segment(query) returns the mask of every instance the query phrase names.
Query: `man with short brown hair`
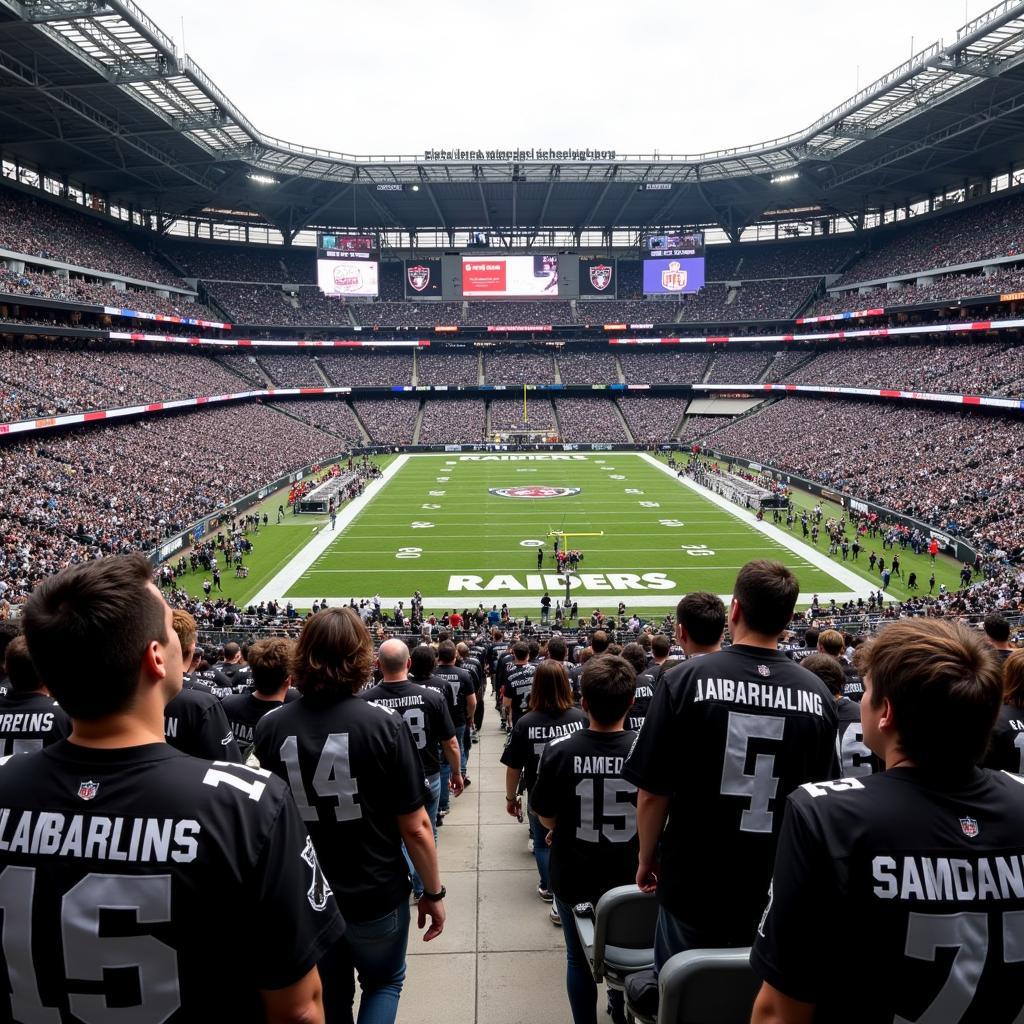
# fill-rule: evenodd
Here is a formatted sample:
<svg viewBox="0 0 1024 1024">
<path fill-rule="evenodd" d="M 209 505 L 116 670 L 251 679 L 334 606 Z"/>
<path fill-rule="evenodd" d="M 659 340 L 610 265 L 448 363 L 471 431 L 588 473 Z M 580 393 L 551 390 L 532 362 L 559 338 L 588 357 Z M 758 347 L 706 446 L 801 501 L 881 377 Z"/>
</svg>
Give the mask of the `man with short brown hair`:
<svg viewBox="0 0 1024 1024">
<path fill-rule="evenodd" d="M 253 689 L 246 693 L 234 694 L 223 699 L 222 707 L 233 732 L 243 761 L 249 757 L 255 741 L 255 728 L 265 714 L 287 702 L 289 691 L 290 660 L 294 650 L 294 641 L 281 637 L 257 640 L 248 650 L 248 660 L 253 682 Z M 292 690 L 292 699 L 299 699 L 298 691 Z"/>
</svg>

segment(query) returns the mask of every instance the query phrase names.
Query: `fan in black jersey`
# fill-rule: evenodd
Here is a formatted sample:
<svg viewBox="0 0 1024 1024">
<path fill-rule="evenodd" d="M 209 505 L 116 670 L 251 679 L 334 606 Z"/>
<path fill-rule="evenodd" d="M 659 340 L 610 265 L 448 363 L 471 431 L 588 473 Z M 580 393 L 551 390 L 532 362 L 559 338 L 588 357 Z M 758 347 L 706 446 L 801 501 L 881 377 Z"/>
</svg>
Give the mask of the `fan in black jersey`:
<svg viewBox="0 0 1024 1024">
<path fill-rule="evenodd" d="M 583 705 L 589 719 L 589 728 L 552 740 L 543 750 L 531 800 L 543 826 L 551 831 L 550 873 L 556 909 L 562 920 L 567 953 L 567 990 L 574 1021 L 579 1023 L 596 1020 L 596 985 L 573 922 L 572 907 L 582 903 L 596 904 L 606 890 L 633 882 L 638 860 L 636 787 L 622 777 L 622 767 L 637 734 L 623 729 L 623 722 L 633 698 L 636 671 L 623 658 L 609 654 L 590 659 L 583 674 Z M 623 994 L 609 990 L 609 1008 L 613 1020 L 623 1020 Z"/>
<path fill-rule="evenodd" d="M 435 649 L 428 644 L 419 644 L 410 652 L 409 681 L 436 691 L 443 697 L 450 717 L 454 721 L 457 714 L 457 692 L 450 682 L 435 676 L 437 661 Z M 436 755 L 440 768 L 440 779 L 439 802 L 434 821 L 434 829 L 442 825 L 444 817 L 449 813 L 450 805 L 451 765 L 439 746 L 436 750 Z M 461 774 L 461 747 L 459 753 L 459 766 Z"/>
<path fill-rule="evenodd" d="M 884 770 L 884 763 L 865 745 L 859 703 L 844 695 L 847 676 L 844 671 L 844 667 L 836 658 L 816 651 L 802 660 L 800 665 L 813 673 L 829 688 L 835 700 L 838 720 L 837 751 L 840 777 L 860 777 Z"/>
<path fill-rule="evenodd" d="M 486 677 L 484 673 L 482 661 L 479 655 L 479 649 L 464 642 L 460 642 L 456 646 L 458 664 L 469 672 L 473 681 L 475 700 L 474 712 L 469 718 L 467 724 L 468 743 L 477 743 L 476 733 L 482 725 L 484 690 L 486 686 Z"/>
<path fill-rule="evenodd" d="M 141 555 L 88 561 L 40 583 L 27 603 L 23 619 L 32 659 L 46 685 L 74 721 L 71 737 L 36 753 L 10 757 L 0 770 L 0 903 L 4 909 L 0 964 L 6 976 L 0 991 L 0 1019 L 26 1021 L 85 1021 L 117 1018 L 132 1022 L 267 1021 L 323 1020 L 317 960 L 341 935 L 344 926 L 286 786 L 266 772 L 190 758 L 164 743 L 163 707 L 181 685 L 182 657 L 170 610 L 150 581 L 152 566 Z M 231 931 L 246 941 L 222 943 L 217 954 L 218 983 L 210 985 L 210 941 Z"/>
<path fill-rule="evenodd" d="M 476 706 L 476 695 L 475 682 L 468 671 L 456 663 L 457 657 L 457 647 L 449 640 L 443 640 L 438 644 L 437 653 L 438 663 L 434 671 L 435 677 L 444 681 L 451 687 L 455 698 L 455 706 L 452 718 L 460 748 L 461 762 L 460 766 L 464 784 L 468 786 L 470 782 L 467 774 L 468 760 L 471 744 L 469 732 L 469 724 L 473 719 Z"/>
<path fill-rule="evenodd" d="M 251 691 L 225 697 L 221 705 L 240 752 L 241 759 L 245 761 L 252 751 L 255 740 L 255 728 L 265 714 L 286 702 L 289 692 L 290 661 L 294 647 L 294 642 L 281 636 L 257 641 L 248 649 L 248 660 L 253 686 Z"/>
<path fill-rule="evenodd" d="M 434 828 L 435 843 L 437 814 L 441 793 L 439 750 L 449 766 L 450 790 L 458 797 L 463 790 L 458 743 L 446 700 L 438 690 L 409 681 L 408 674 L 411 662 L 409 648 L 399 639 L 389 639 L 379 647 L 377 661 L 383 681 L 360 692 L 359 696 L 379 706 L 391 709 L 401 715 L 409 729 L 421 761 L 430 796 L 427 805 L 428 816 Z M 416 901 L 421 897 L 424 887 L 415 867 L 407 856 Z"/>
<path fill-rule="evenodd" d="M 829 629 L 823 631 L 819 634 L 817 648 L 819 652 L 834 658 L 839 662 L 844 673 L 843 695 L 856 702 L 862 700 L 863 690 L 863 683 L 857 670 L 845 656 L 846 645 L 843 635 L 837 630 Z"/>
<path fill-rule="evenodd" d="M 207 693 L 211 692 L 208 678 L 201 675 L 198 670 L 197 625 L 195 618 L 188 612 L 182 609 L 172 609 L 172 623 L 174 631 L 178 636 L 182 651 L 184 668 L 183 677 L 183 689 L 196 689 Z"/>
<path fill-rule="evenodd" d="M 835 777 L 837 717 L 832 696 L 817 677 L 798 666 L 777 649 L 777 640 L 791 617 L 799 591 L 795 576 L 779 562 L 753 561 L 742 568 L 736 581 L 728 619 L 733 646 L 689 660 L 668 672 L 659 683 L 635 747 L 625 767 L 623 776 L 641 788 L 638 805 L 640 860 L 637 882 L 645 891 L 657 890 L 660 907 L 655 949 L 658 969 L 674 954 L 688 948 L 739 946 L 749 943 L 769 879 L 786 795 L 801 783 Z"/>
<path fill-rule="evenodd" d="M 211 668 L 215 678 L 214 691 L 219 696 L 225 696 L 229 693 L 244 692 L 251 684 L 251 668 L 244 657 L 240 645 L 234 642 L 229 642 L 224 645 L 223 652 L 223 660 L 217 663 Z"/>
<path fill-rule="evenodd" d="M 1003 678 L 1003 700 L 983 763 L 985 767 L 1009 771 L 1024 776 L 1024 650 L 1016 650 L 1002 662 Z M 997 648 L 994 655 L 1000 656 Z"/>
<path fill-rule="evenodd" d="M 518 721 L 508 736 L 500 761 L 506 766 L 505 792 L 507 813 L 522 820 L 521 791 L 531 794 L 535 782 L 539 758 L 546 744 L 554 738 L 567 735 L 584 727 L 587 720 L 585 713 L 574 706 L 568 679 L 564 666 L 560 661 L 543 661 L 533 675 L 529 709 Z M 538 893 L 543 900 L 551 903 L 552 897 L 548 869 L 548 848 L 543 839 L 545 833 L 528 801 L 529 826 L 539 878 Z"/>
<path fill-rule="evenodd" d="M 292 678 L 303 698 L 267 713 L 257 726 L 255 752 L 261 764 L 288 782 L 347 924 L 346 936 L 321 962 L 327 1020 L 351 1021 L 357 970 L 362 990 L 359 1016 L 377 1020 L 394 1019 L 404 978 L 409 926 L 409 877 L 402 850 L 403 843 L 426 889 L 417 907 L 420 928 L 432 921 L 423 938 L 428 942 L 443 932 L 445 913 L 432 827 L 425 808 L 429 794 L 410 728 L 398 712 L 360 699 L 357 694 L 371 677 L 374 647 L 367 628 L 351 608 L 328 608 L 306 619 L 292 660 Z"/>
<path fill-rule="evenodd" d="M 1010 635 L 1010 625 L 1008 620 L 1003 616 L 996 613 L 991 613 L 985 617 L 983 624 L 984 633 L 990 645 L 998 658 L 1004 661 L 1010 656 L 1014 649 L 1009 641 Z"/>
<path fill-rule="evenodd" d="M 1003 694 L 998 660 L 978 632 L 942 619 L 913 619 L 886 624 L 858 658 L 866 687 L 861 707 L 866 743 L 885 761 L 886 771 L 870 776 L 802 786 L 789 797 L 768 904 L 756 934 L 750 963 L 764 982 L 751 1019 L 756 1023 L 802 1024 L 815 1019 L 843 1024 L 906 1021 L 958 1024 L 1016 1024 L 1024 1013 L 1024 784 L 1018 776 L 974 767 L 984 752 Z M 844 985 L 835 971 L 837 949 L 856 949 L 860 983 Z"/>
<path fill-rule="evenodd" d="M 190 689 L 182 688 L 167 705 L 165 711 L 165 736 L 168 743 L 174 747 L 191 756 L 241 763 L 242 758 L 232 730 L 219 699 L 211 693 L 196 688 Z"/>
<path fill-rule="evenodd" d="M 503 701 L 509 726 L 513 727 L 526 711 L 529 698 L 532 688 L 533 675 L 537 666 L 530 661 L 530 647 L 525 641 L 515 641 L 511 649 L 512 663 L 505 669 L 503 684 Z"/>
<path fill-rule="evenodd" d="M 33 752 L 67 737 L 71 730 L 70 719 L 46 690 L 39 678 L 31 659 L 25 637 L 19 634 L 8 644 L 5 654 L 5 669 L 8 683 L 6 695 L 0 697 L 0 756 Z"/>
<path fill-rule="evenodd" d="M 8 680 L 3 667 L 6 648 L 12 639 L 21 633 L 20 625 L 8 619 L 0 619 L 0 696 L 6 695 L 9 685 Z"/>
</svg>

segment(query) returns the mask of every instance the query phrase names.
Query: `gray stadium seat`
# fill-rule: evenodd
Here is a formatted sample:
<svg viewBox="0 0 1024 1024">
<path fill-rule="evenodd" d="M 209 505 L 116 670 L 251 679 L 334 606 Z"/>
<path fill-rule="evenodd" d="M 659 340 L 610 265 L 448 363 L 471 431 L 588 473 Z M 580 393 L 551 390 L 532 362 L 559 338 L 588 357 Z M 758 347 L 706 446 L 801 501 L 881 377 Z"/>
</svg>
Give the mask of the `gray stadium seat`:
<svg viewBox="0 0 1024 1024">
<path fill-rule="evenodd" d="M 644 894 L 635 884 L 613 888 L 605 893 L 597 903 L 593 919 L 574 915 L 575 926 L 588 958 L 596 981 L 606 981 L 611 988 L 622 989 L 625 977 L 629 974 L 652 967 L 654 962 L 653 948 L 658 905 L 654 894 Z"/>
<path fill-rule="evenodd" d="M 730 949 L 699 949 L 682 952 L 669 959 L 659 975 L 659 1006 L 656 1020 L 637 1013 L 627 1000 L 626 1006 L 627 1018 L 640 1024 L 748 1024 L 760 983 L 749 964 L 750 948 Z"/>
</svg>

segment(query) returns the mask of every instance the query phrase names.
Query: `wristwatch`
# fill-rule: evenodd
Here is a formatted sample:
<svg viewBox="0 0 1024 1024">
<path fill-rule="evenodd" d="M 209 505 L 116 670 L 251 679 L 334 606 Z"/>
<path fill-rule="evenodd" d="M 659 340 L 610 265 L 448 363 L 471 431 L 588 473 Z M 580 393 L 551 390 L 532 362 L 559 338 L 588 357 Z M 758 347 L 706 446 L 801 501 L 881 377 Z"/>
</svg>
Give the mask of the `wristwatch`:
<svg viewBox="0 0 1024 1024">
<path fill-rule="evenodd" d="M 421 898 L 436 902 L 443 900 L 446 896 L 446 889 L 444 885 L 442 885 L 438 893 L 432 893 L 424 891 Z"/>
</svg>

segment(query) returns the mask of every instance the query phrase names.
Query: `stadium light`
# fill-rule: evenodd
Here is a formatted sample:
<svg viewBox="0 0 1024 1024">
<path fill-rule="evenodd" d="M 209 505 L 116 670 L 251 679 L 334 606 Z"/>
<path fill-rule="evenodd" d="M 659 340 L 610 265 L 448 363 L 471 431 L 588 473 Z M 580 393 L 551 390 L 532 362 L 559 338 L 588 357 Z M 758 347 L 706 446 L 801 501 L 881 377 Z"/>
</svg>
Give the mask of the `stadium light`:
<svg viewBox="0 0 1024 1024">
<path fill-rule="evenodd" d="M 418 184 L 413 184 L 411 188 L 412 192 L 418 192 L 420 187 Z"/>
<path fill-rule="evenodd" d="M 269 176 L 256 173 L 249 173 L 247 176 L 249 180 L 262 185 L 273 185 L 278 183 L 278 180 Z"/>
<path fill-rule="evenodd" d="M 788 182 L 799 178 L 799 172 L 794 172 L 790 173 L 773 176 L 769 181 L 773 184 L 779 184 Z"/>
</svg>

